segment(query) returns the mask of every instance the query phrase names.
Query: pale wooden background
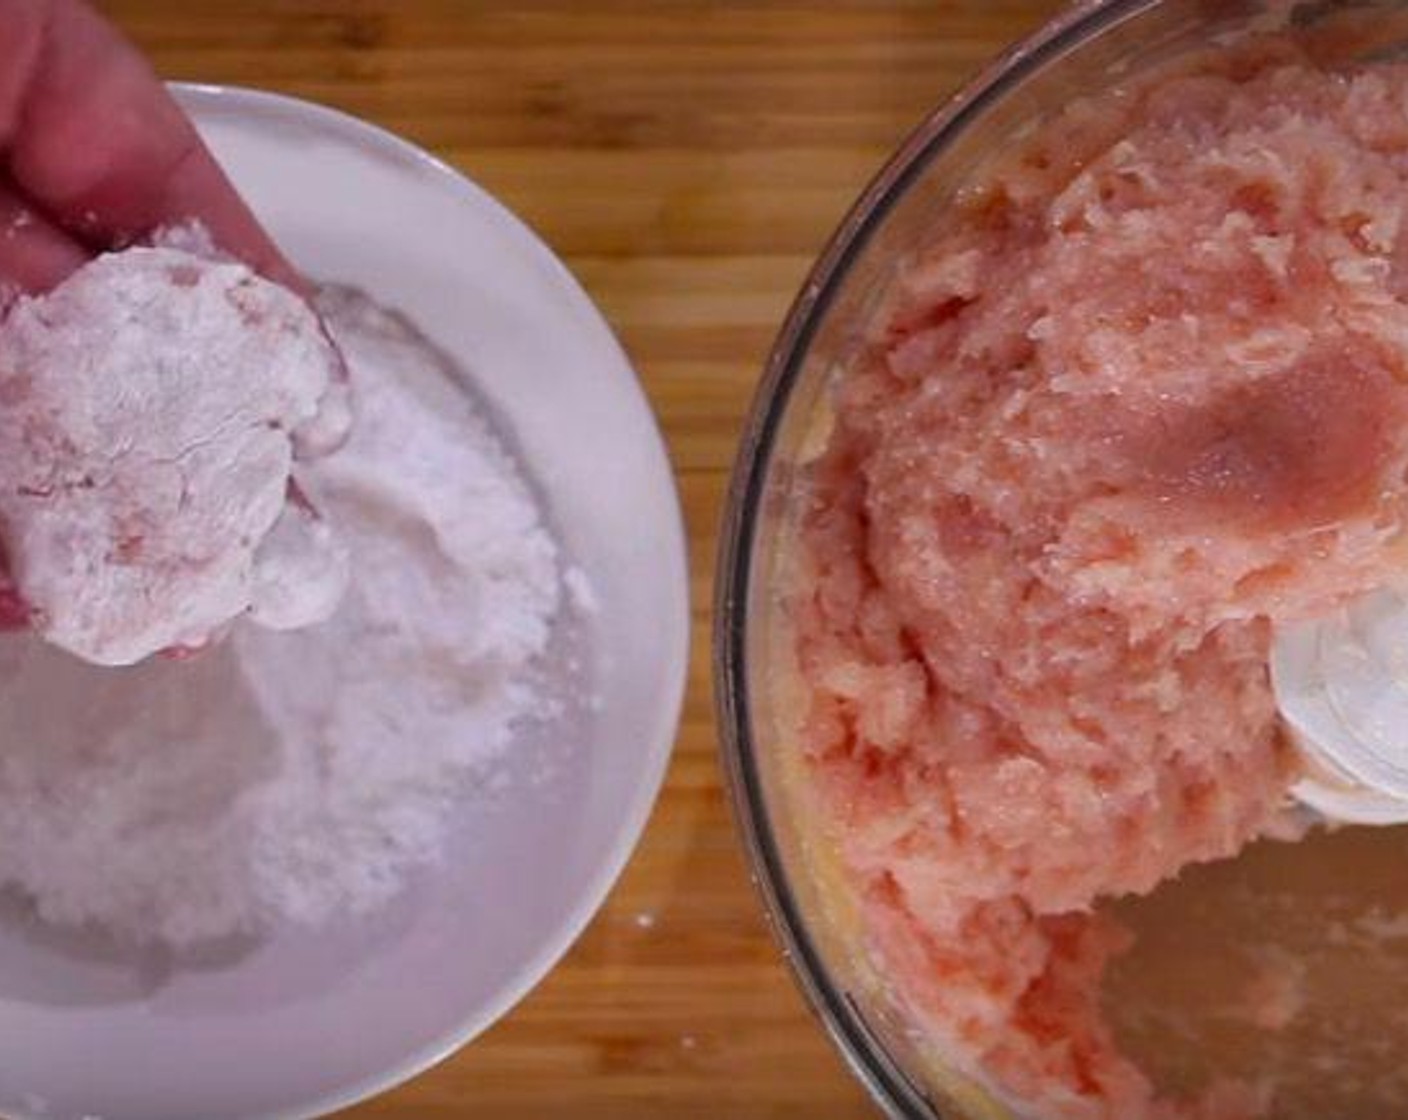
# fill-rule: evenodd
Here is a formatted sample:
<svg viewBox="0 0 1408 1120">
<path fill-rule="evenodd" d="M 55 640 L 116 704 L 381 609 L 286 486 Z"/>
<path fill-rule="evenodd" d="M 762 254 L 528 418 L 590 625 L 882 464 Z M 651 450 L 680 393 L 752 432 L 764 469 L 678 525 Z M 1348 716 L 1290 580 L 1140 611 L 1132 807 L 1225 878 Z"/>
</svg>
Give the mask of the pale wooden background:
<svg viewBox="0 0 1408 1120">
<path fill-rule="evenodd" d="M 568 958 L 522 1006 L 460 1055 L 402 1089 L 347 1114 L 355 1119 L 497 1117 L 513 1120 L 848 1118 L 876 1115 L 810 1018 L 767 935 L 734 838 L 716 764 L 708 661 L 709 609 L 717 523 L 737 430 L 772 335 L 813 255 L 868 177 L 911 125 L 988 57 L 1059 8 L 1055 0 L 653 0 L 460 0 L 102 0 L 102 6 L 146 49 L 167 77 L 261 86 L 320 100 L 390 127 L 458 165 L 529 221 L 567 261 L 612 321 L 639 369 L 670 443 L 691 533 L 695 638 L 689 691 L 672 770 L 644 843 L 607 906 Z"/>
</svg>

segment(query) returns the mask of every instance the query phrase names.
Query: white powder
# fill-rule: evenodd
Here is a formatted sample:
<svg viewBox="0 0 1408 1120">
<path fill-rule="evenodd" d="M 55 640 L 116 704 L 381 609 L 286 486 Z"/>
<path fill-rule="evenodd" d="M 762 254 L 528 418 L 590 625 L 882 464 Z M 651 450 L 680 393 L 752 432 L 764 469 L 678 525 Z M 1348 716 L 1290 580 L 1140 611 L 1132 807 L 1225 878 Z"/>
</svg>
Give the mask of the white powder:
<svg viewBox="0 0 1408 1120">
<path fill-rule="evenodd" d="M 130 664 L 168 647 L 200 645 L 254 603 L 256 588 L 287 601 L 295 589 L 271 587 L 276 573 L 258 571 L 259 546 L 285 509 L 297 430 L 317 425 L 321 402 L 343 371 L 315 316 L 298 298 L 237 263 L 208 260 L 172 249 L 135 249 L 99 257 L 46 296 L 19 300 L 0 326 L 0 460 L 6 464 L 0 504 L 13 574 L 39 631 L 58 646 L 100 664 Z M 307 619 L 314 613 L 284 606 L 263 615 Z M 310 518 L 286 517 L 284 538 L 297 535 Z M 321 587 L 318 602 L 332 601 Z"/>
<path fill-rule="evenodd" d="M 123 669 L 96 669 L 28 635 L 0 638 L 0 883 L 20 887 L 50 921 L 99 924 L 127 939 L 183 945 L 289 921 L 312 923 L 377 907 L 395 894 L 409 870 L 436 857 L 456 806 L 512 743 L 516 726 L 547 703 L 531 683 L 563 596 L 555 546 L 509 456 L 435 356 L 403 323 L 350 292 L 326 295 L 322 307 L 348 360 L 359 407 L 353 434 L 343 450 L 300 471 L 300 483 L 345 541 L 351 584 L 330 620 L 296 632 L 276 633 L 241 621 L 226 642 L 186 661 L 155 660 Z"/>
<path fill-rule="evenodd" d="M 348 586 L 350 559 L 345 545 L 321 515 L 305 504 L 290 501 L 256 551 L 248 617 L 257 624 L 275 630 L 294 630 L 323 621 L 332 615 Z"/>
<path fill-rule="evenodd" d="M 595 589 L 586 573 L 574 565 L 564 572 L 564 585 L 574 607 L 583 615 L 596 615 L 601 611 L 601 605 Z"/>
</svg>

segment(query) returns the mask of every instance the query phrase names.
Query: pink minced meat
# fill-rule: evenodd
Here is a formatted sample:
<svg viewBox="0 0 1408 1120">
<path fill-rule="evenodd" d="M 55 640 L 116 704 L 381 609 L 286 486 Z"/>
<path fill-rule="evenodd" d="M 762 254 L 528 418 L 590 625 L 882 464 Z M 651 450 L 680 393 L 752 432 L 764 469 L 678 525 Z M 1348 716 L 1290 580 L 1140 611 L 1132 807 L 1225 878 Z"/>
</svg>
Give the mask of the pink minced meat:
<svg viewBox="0 0 1408 1120">
<path fill-rule="evenodd" d="M 298 297 L 240 265 L 165 248 L 136 248 L 99 257 L 46 296 L 19 300 L 0 324 L 0 515 L 10 571 L 38 633 L 63 648 L 97 664 L 129 664 L 162 650 L 198 647 L 243 613 L 275 627 L 304 624 L 329 609 L 340 586 L 338 555 L 313 513 L 289 501 L 295 446 L 301 434 L 318 427 L 323 399 L 342 382 L 342 367 L 316 316 Z"/>
<path fill-rule="evenodd" d="M 971 189 L 904 273 L 870 344 L 839 381 L 830 446 L 809 473 L 812 500 L 802 528 L 809 592 L 793 601 L 803 674 L 811 690 L 804 745 L 821 802 L 861 899 L 866 939 L 910 1009 L 960 1065 L 979 1072 L 1038 1117 L 1114 1118 L 1255 1113 L 1254 1095 L 1223 1085 L 1198 1102 L 1166 1103 L 1115 1046 L 1097 1003 L 1102 964 L 1124 936 L 1090 911 L 1097 898 L 1149 890 L 1189 862 L 1230 857 L 1251 839 L 1285 826 L 1285 791 L 1296 764 L 1280 733 L 1266 670 L 1270 621 L 1312 615 L 1394 577 L 1393 543 L 1404 528 L 1408 461 L 1408 69 L 1390 65 L 1349 75 L 1322 72 L 1282 42 L 1233 59 L 1187 63 L 1160 79 L 1068 108 Z"/>
</svg>

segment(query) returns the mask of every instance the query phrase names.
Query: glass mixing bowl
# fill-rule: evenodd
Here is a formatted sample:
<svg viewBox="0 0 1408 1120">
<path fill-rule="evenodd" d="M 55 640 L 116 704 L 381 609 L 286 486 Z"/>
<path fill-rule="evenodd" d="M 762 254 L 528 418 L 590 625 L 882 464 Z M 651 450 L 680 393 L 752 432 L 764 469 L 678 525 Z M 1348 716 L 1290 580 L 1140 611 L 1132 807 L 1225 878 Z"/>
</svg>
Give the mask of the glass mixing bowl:
<svg viewBox="0 0 1408 1120">
<path fill-rule="evenodd" d="M 800 470 L 825 438 L 832 373 L 847 362 L 888 284 L 977 165 L 1051 110 L 1183 50 L 1250 27 L 1286 25 L 1327 29 L 1346 59 L 1394 57 L 1408 44 L 1408 3 L 1240 0 L 1107 0 L 1076 5 L 1000 58 L 912 134 L 859 199 L 819 259 L 781 330 L 754 401 L 737 460 L 719 564 L 715 643 L 717 694 L 724 760 L 737 818 L 768 914 L 803 991 L 853 1070 L 889 1115 L 914 1117 L 1015 1115 L 980 1084 L 960 1075 L 907 1026 L 856 938 L 831 854 L 797 799 L 799 755 L 790 736 L 790 641 L 781 593 L 788 583 Z M 1298 845 L 1259 843 L 1232 862 L 1189 870 L 1145 899 L 1120 902 L 1115 911 L 1139 934 L 1138 948 L 1115 964 L 1104 988 L 1121 1044 L 1165 1087 L 1188 1088 L 1210 1072 L 1271 1073 L 1283 1085 L 1272 1106 L 1275 1116 L 1326 1119 L 1408 1115 L 1408 1077 L 1396 1069 L 1408 1047 L 1408 906 L 1408 833 L 1401 829 L 1320 831 Z M 1304 984 L 1305 1014 L 1272 1041 L 1221 1013 L 1216 995 L 1261 960 L 1292 959 Z"/>
</svg>

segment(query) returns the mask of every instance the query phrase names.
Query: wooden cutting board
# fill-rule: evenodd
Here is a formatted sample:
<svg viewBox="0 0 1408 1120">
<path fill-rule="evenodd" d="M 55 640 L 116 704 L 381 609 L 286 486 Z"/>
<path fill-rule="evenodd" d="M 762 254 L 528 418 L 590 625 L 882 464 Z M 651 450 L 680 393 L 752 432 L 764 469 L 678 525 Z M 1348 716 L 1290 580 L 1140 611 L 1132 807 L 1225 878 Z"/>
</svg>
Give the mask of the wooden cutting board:
<svg viewBox="0 0 1408 1120">
<path fill-rule="evenodd" d="M 708 656 L 712 573 L 721 506 L 739 427 L 772 337 L 809 263 L 861 187 L 909 128 L 987 58 L 1058 9 L 1056 0 L 600 0 L 102 0 L 101 6 L 145 48 L 166 77 L 266 87 L 325 102 L 397 131 L 454 163 L 528 220 L 567 261 L 614 325 L 639 369 L 670 444 L 691 534 L 695 635 L 688 696 L 672 769 L 645 840 L 607 905 L 566 960 L 517 1010 L 462 1053 L 399 1090 L 346 1114 L 357 1119 L 499 1117 L 515 1120 L 846 1118 L 877 1115 L 809 1015 L 763 925 L 720 786 Z"/>
</svg>

